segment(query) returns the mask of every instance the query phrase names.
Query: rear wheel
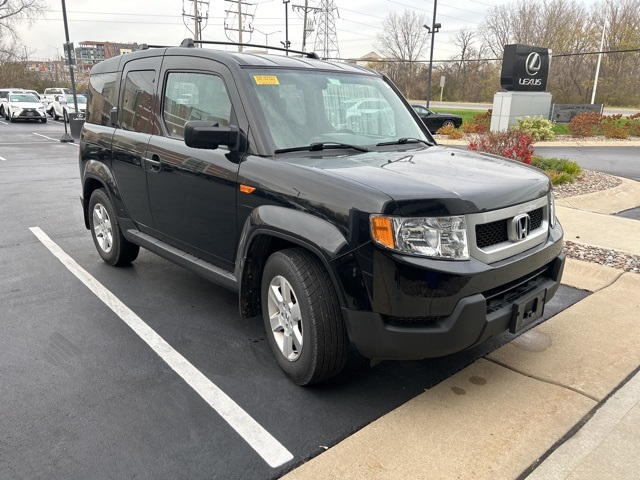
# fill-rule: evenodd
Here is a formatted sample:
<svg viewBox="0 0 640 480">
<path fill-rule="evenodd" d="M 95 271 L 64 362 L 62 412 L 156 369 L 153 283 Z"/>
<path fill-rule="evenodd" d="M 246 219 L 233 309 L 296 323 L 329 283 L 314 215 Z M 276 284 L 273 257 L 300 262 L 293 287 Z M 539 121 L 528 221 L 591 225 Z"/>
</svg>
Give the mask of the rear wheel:
<svg viewBox="0 0 640 480">
<path fill-rule="evenodd" d="M 47 118 L 45 117 L 46 118 L 42 118 L 41 121 L 43 123 L 47 123 Z"/>
<path fill-rule="evenodd" d="M 89 207 L 89 212 L 90 228 L 96 249 L 104 261 L 111 265 L 117 266 L 128 265 L 137 258 L 139 251 L 139 246 L 130 242 L 123 236 L 116 218 L 115 210 L 109 198 L 104 189 L 99 189 L 94 191 L 90 198 Z"/>
<path fill-rule="evenodd" d="M 328 379 L 340 373 L 346 362 L 348 347 L 348 340 L 340 308 L 334 288 L 324 267 L 317 258 L 305 250 L 295 248 L 279 251 L 270 256 L 265 266 L 262 279 L 262 302 L 263 318 L 268 339 L 277 361 L 284 372 L 298 385 L 307 385 Z"/>
</svg>

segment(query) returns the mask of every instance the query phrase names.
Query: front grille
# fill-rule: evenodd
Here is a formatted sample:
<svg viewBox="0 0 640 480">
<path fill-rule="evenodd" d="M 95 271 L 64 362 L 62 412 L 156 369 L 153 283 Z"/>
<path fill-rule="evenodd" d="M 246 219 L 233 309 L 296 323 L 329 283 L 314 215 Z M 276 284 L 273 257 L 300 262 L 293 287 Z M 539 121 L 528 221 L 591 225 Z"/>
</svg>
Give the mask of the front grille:
<svg viewBox="0 0 640 480">
<path fill-rule="evenodd" d="M 543 215 L 543 208 L 539 208 L 530 212 L 529 211 L 530 221 L 530 230 L 532 231 L 538 228 L 542 225 Z"/>
<path fill-rule="evenodd" d="M 507 223 L 511 219 L 504 219 L 484 224 L 476 225 L 476 243 L 479 248 L 484 248 L 508 241 Z M 541 227 L 543 218 L 543 208 L 541 207 L 526 213 L 528 213 L 530 217 L 530 232 Z"/>
</svg>

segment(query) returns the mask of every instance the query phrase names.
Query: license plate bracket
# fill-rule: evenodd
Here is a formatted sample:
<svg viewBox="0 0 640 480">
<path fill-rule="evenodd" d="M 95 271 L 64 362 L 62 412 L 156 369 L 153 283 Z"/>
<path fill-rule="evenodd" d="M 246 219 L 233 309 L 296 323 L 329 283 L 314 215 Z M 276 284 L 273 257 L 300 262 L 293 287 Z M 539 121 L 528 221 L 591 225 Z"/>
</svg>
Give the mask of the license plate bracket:
<svg viewBox="0 0 640 480">
<path fill-rule="evenodd" d="M 542 289 L 524 298 L 514 302 L 512 317 L 509 329 L 509 333 L 516 333 L 532 323 L 543 315 L 544 311 L 546 296 L 546 289 Z"/>
</svg>

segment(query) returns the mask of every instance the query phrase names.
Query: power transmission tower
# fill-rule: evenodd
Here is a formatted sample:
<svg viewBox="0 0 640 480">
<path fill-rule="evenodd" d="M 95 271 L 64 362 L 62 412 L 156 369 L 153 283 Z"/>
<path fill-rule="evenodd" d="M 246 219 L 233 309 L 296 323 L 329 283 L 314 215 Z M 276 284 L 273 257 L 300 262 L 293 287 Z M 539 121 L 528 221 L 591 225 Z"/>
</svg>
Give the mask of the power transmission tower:
<svg viewBox="0 0 640 480">
<path fill-rule="evenodd" d="M 252 24 L 255 13 L 255 5 L 241 0 L 224 0 L 238 6 L 225 10 L 226 14 L 224 23 L 225 35 L 230 41 L 242 44 L 243 42 L 243 33 L 252 33 L 254 29 Z M 230 36 L 228 31 L 238 31 L 237 39 Z M 242 46 L 238 45 L 238 51 L 242 52 Z M 254 13 L 247 13 L 251 8 Z"/>
<path fill-rule="evenodd" d="M 303 32 L 302 47 L 302 51 L 305 51 L 306 44 L 307 40 L 311 35 L 315 28 L 315 20 L 309 16 L 309 12 L 315 14 L 321 10 L 317 7 L 312 7 L 308 5 L 308 0 L 305 0 L 304 6 L 296 5 L 292 6 L 292 9 L 298 13 L 298 17 L 302 11 L 303 25 Z"/>
<path fill-rule="evenodd" d="M 194 35 L 194 41 L 202 40 L 202 31 L 206 26 L 208 22 L 209 0 L 183 0 L 183 20 L 186 26 Z M 186 18 L 193 19 L 194 26 L 193 31 L 185 20 Z M 201 46 L 201 44 L 196 43 L 196 46 Z M 191 3 L 191 5 L 187 5 L 187 1 Z M 204 20 L 204 26 L 202 25 Z"/>
<path fill-rule="evenodd" d="M 334 11 L 338 11 L 333 0 L 321 0 L 319 11 L 319 18 L 316 38 L 314 46 L 314 51 L 319 54 L 321 58 L 339 58 L 339 51 L 337 35 L 335 23 Z"/>
</svg>

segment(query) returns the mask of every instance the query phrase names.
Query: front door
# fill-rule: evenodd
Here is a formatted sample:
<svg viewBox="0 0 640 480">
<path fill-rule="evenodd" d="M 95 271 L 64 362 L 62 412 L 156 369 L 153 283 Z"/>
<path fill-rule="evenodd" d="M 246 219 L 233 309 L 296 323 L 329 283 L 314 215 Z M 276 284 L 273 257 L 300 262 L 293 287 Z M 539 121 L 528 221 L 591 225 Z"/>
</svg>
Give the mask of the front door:
<svg viewBox="0 0 640 480">
<path fill-rule="evenodd" d="M 147 178 L 154 228 L 162 240 L 206 261 L 228 270 L 233 270 L 237 242 L 236 209 L 237 175 L 240 161 L 238 154 L 223 146 L 213 150 L 189 148 L 184 142 L 184 124 L 190 120 L 204 120 L 224 126 L 235 123 L 230 90 L 236 92 L 235 87 L 224 67 L 212 60 L 202 58 L 178 56 L 165 56 L 162 68 L 162 88 L 159 94 L 162 135 L 156 135 L 151 138 L 145 156 L 147 163 Z"/>
</svg>

